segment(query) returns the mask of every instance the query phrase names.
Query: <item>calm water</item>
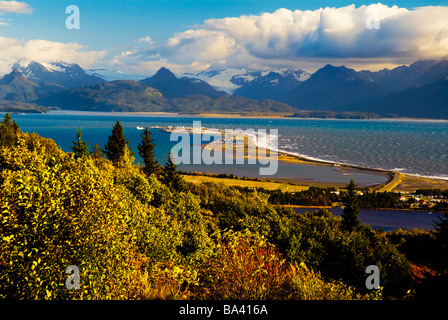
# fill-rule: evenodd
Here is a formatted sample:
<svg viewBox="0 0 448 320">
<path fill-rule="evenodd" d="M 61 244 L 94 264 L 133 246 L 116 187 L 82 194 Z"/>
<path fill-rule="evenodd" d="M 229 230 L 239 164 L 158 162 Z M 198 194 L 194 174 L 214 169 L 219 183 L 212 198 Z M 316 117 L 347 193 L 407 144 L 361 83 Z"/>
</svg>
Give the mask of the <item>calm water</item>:
<svg viewBox="0 0 448 320">
<path fill-rule="evenodd" d="M 387 232 L 398 228 L 405 229 L 411 229 L 413 228 L 425 230 L 430 230 L 434 229 L 435 222 L 440 222 L 439 218 L 443 217 L 442 213 L 419 211 L 393 210 L 362 209 L 361 209 L 359 215 L 360 220 L 365 224 L 370 225 L 373 229 L 380 227 Z M 294 208 L 295 212 L 299 213 L 312 212 L 318 210 L 314 208 Z M 332 208 L 327 210 L 337 216 L 341 216 L 343 209 L 339 208 Z"/>
<path fill-rule="evenodd" d="M 448 178 L 448 121 L 361 120 L 264 119 L 232 118 L 205 118 L 189 116 L 160 116 L 134 115 L 114 113 L 84 113 L 59 111 L 43 115 L 12 115 L 23 131 L 36 132 L 40 135 L 54 139 L 63 150 L 70 151 L 69 147 L 75 137 L 75 128 L 84 128 L 84 137 L 92 147 L 94 143 L 104 146 L 115 122 L 118 117 L 123 125 L 126 137 L 135 152 L 140 141 L 141 131 L 137 130 L 136 126 L 163 126 L 174 125 L 192 126 L 194 120 L 201 120 L 203 126 L 211 128 L 252 129 L 278 129 L 279 137 L 279 149 L 311 158 L 381 169 L 394 170 L 416 175 Z M 357 183 L 366 185 L 384 182 L 385 178 L 374 174 L 354 173 L 342 173 L 335 167 L 327 167 L 308 165 L 294 165 L 282 164 L 274 177 L 299 177 L 304 179 L 337 182 L 348 182 L 352 176 Z M 258 176 L 259 165 L 249 165 L 213 165 L 205 167 L 200 165 L 181 165 L 180 169 L 188 171 L 202 171 L 231 173 L 248 176 Z M 170 134 L 153 128 L 152 135 L 157 145 L 156 152 L 160 162 L 164 163 L 168 153 L 177 142 L 169 140 Z M 136 152 L 137 161 L 141 160 Z"/>
</svg>

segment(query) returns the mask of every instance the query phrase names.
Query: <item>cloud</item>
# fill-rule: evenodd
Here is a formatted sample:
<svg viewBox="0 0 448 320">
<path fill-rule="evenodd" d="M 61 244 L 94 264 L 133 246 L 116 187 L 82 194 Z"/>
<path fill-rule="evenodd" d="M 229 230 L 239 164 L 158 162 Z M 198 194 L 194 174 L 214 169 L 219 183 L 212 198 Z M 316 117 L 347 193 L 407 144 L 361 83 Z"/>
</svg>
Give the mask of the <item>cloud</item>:
<svg viewBox="0 0 448 320">
<path fill-rule="evenodd" d="M 144 42 L 151 43 L 152 41 L 151 37 L 147 36 L 143 38 L 141 38 L 137 41 L 141 42 Z"/>
<path fill-rule="evenodd" d="M 68 62 L 77 63 L 84 67 L 88 67 L 104 57 L 107 51 L 85 51 L 86 47 L 77 43 L 64 43 L 38 39 L 36 40 L 23 41 L 14 38 L 0 37 L 0 52 L 2 52 L 0 59 L 0 72 L 5 73 L 9 72 L 13 64 L 18 61 L 22 61 L 26 62 L 35 60 L 43 63 L 63 60 Z"/>
<path fill-rule="evenodd" d="M 394 64 L 408 63 L 419 58 L 439 58 L 448 55 L 448 7 L 422 7 L 411 10 L 395 6 L 389 7 L 380 3 L 368 6 L 363 5 L 357 8 L 353 5 L 337 8 L 323 8 L 311 11 L 279 9 L 274 12 L 220 19 L 209 19 L 191 29 L 175 34 L 169 39 L 163 42 L 152 42 L 138 47 L 124 55 L 117 55 L 113 60 L 114 64 L 129 66 L 136 69 L 159 65 L 164 61 L 186 71 L 195 67 L 223 67 L 248 68 L 287 67 L 316 68 L 327 63 L 354 63 L 361 68 L 363 65 L 382 67 L 385 63 Z M 379 20 L 379 29 L 367 28 L 366 21 Z"/>
<path fill-rule="evenodd" d="M 14 13 L 24 14 L 28 14 L 32 13 L 32 10 L 27 3 L 15 1 L 0 1 L 0 14 L 7 13 L 7 12 Z"/>
<path fill-rule="evenodd" d="M 32 11 L 28 4 L 23 2 L 11 1 L 0 1 L 0 15 L 7 13 L 29 14 L 33 12 Z M 0 26 L 9 26 L 10 24 L 9 22 L 5 22 L 4 19 L 0 19 Z"/>
</svg>

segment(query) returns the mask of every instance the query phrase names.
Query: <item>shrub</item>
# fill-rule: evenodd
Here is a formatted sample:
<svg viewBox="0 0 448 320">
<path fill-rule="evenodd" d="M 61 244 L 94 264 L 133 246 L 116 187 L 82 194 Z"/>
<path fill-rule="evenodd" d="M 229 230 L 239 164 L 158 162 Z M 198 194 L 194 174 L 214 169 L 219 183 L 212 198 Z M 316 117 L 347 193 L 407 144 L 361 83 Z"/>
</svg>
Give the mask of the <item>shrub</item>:
<svg viewBox="0 0 448 320">
<path fill-rule="evenodd" d="M 191 299 L 194 294 L 190 291 L 190 287 L 198 284 L 197 279 L 197 271 L 192 271 L 187 267 L 175 264 L 171 259 L 164 263 L 159 262 L 155 264 L 145 273 L 146 285 L 142 291 L 140 298 L 142 299 L 161 300 L 176 300 Z"/>
<path fill-rule="evenodd" d="M 376 265 L 380 268 L 381 282 L 385 295 L 403 295 L 409 287 L 411 278 L 410 264 L 404 256 L 390 243 L 384 235 L 377 234 L 367 226 L 363 226 L 350 233 L 341 230 L 341 219 L 332 215 L 310 214 L 305 214 L 297 216 L 298 222 L 295 229 L 291 231 L 290 246 L 287 254 L 292 261 L 303 262 L 314 270 L 319 270 L 325 279 L 340 279 L 345 283 L 356 288 L 360 292 L 366 292 L 365 281 L 366 277 L 365 270 L 368 265 Z"/>
<path fill-rule="evenodd" d="M 213 299 L 285 299 L 291 296 L 292 291 L 290 282 L 286 272 L 286 262 L 272 245 L 268 244 L 265 239 L 248 231 L 238 232 L 228 231 L 224 235 L 216 255 L 210 259 L 199 268 L 199 276 L 201 280 L 202 291 L 197 295 L 202 298 Z"/>
<path fill-rule="evenodd" d="M 145 258 L 135 250 L 133 243 L 134 235 L 129 229 L 125 218 L 129 211 L 131 198 L 121 197 L 125 190 L 120 187 L 114 187 L 112 176 L 99 170 L 89 158 L 85 162 L 75 161 L 73 157 L 65 154 L 49 159 L 37 148 L 31 151 L 27 148 L 23 139 L 19 139 L 18 145 L 11 149 L 0 149 L 0 161 L 6 169 L 1 172 L 2 180 L 0 191 L 1 216 L 0 227 L 0 267 L 3 271 L 0 276 L 0 296 L 4 298 L 27 299 L 59 299 L 63 298 L 92 299 L 131 298 L 137 295 L 139 286 L 143 280 L 142 271 L 147 262 Z M 65 270 L 68 265 L 76 265 L 80 271 L 81 289 L 69 291 L 65 287 Z"/>
<path fill-rule="evenodd" d="M 181 192 L 179 193 L 173 193 L 169 200 L 161 207 L 165 210 L 166 214 L 179 224 L 181 242 L 178 246 L 177 249 L 187 263 L 191 264 L 198 263 L 202 260 L 206 259 L 212 252 L 213 248 L 213 244 L 208 233 L 208 222 L 202 214 L 198 197 L 190 193 Z"/>
<path fill-rule="evenodd" d="M 294 291 L 294 298 L 300 300 L 353 300 L 368 299 L 370 296 L 363 296 L 355 291 L 355 288 L 348 286 L 340 281 L 331 281 L 325 282 L 319 272 L 315 273 L 312 269 L 308 269 L 303 262 L 299 264 L 295 263 L 290 265 L 288 271 L 288 275 L 291 279 Z"/>
</svg>

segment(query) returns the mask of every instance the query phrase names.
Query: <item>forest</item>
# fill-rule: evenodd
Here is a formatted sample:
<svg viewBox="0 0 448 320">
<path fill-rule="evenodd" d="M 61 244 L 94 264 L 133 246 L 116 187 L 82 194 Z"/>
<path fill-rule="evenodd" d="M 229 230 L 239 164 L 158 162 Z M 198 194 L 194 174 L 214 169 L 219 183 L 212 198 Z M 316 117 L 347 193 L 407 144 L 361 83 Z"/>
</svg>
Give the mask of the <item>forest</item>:
<svg viewBox="0 0 448 320">
<path fill-rule="evenodd" d="M 279 205 L 283 194 L 236 188 L 208 182 L 198 184 L 186 183 L 169 156 L 167 163 L 161 164 L 154 160 L 154 142 L 147 127 L 142 133 L 138 150 L 132 151 L 118 119 L 105 146 L 90 146 L 82 138 L 82 130 L 75 131 L 70 153 L 62 151 L 53 140 L 25 132 L 6 114 L 0 126 L 0 299 L 181 299 L 204 300 L 238 299 L 283 300 L 424 300 L 446 298 L 448 285 L 447 214 L 438 224 L 434 231 L 410 230 L 381 231 L 373 230 L 358 219 L 360 200 L 356 195 L 357 185 L 351 181 L 341 199 L 345 208 L 342 217 L 336 217 L 324 209 L 300 215 L 287 207 Z M 366 288 L 366 268 L 374 264 L 380 269 L 380 288 L 371 290 Z M 80 288 L 69 290 L 66 286 L 66 268 L 71 265 L 79 268 Z M 311 202 L 327 201 L 327 191 L 311 189 L 300 196 Z M 135 164 L 135 151 L 143 158 L 143 163 Z"/>
</svg>

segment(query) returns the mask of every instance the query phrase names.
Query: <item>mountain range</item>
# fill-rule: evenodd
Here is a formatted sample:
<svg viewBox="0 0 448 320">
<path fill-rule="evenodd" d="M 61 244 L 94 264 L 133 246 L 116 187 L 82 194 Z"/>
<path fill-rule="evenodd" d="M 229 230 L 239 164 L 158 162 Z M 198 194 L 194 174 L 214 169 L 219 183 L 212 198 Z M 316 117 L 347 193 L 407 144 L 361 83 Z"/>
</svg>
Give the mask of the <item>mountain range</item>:
<svg viewBox="0 0 448 320">
<path fill-rule="evenodd" d="M 327 65 L 311 74 L 303 70 L 277 69 L 262 71 L 248 71 L 244 69 L 231 69 L 209 70 L 194 74 L 182 74 L 177 76 L 165 68 L 161 68 L 153 76 L 142 79 L 106 81 L 100 74 L 114 74 L 103 69 L 99 72 L 82 69 L 79 65 L 62 62 L 42 64 L 36 61 L 15 64 L 11 73 L 5 75 L 0 81 L 0 110 L 13 106 L 12 102 L 21 102 L 20 108 L 41 106 L 83 110 L 122 111 L 218 112 L 295 113 L 300 110 L 316 111 L 377 113 L 383 116 L 393 116 L 448 119 L 448 59 L 436 60 L 421 59 L 408 66 L 404 65 L 396 68 L 376 71 L 363 70 L 359 71 L 343 66 Z"/>
<path fill-rule="evenodd" d="M 87 72 L 77 64 L 72 64 L 60 61 L 51 63 L 42 64 L 35 61 L 32 61 L 25 66 L 18 62 L 13 65 L 12 69 L 18 71 L 24 75 L 30 80 L 42 85 L 57 85 L 61 87 L 61 89 L 71 89 L 77 87 L 106 82 L 104 79 L 94 74 L 91 74 Z"/>
<path fill-rule="evenodd" d="M 291 113 L 295 109 L 284 103 L 271 100 L 261 101 L 240 97 L 230 96 L 224 92 L 216 90 L 206 82 L 198 79 L 184 77 L 179 78 L 166 68 L 162 68 L 154 75 L 139 81 L 129 80 L 119 80 L 97 83 L 65 90 L 59 90 L 42 94 L 37 94 L 38 98 L 31 100 L 40 106 L 55 107 L 71 110 L 97 111 L 160 112 L 158 111 L 191 113 L 206 112 L 237 112 L 276 113 L 280 112 Z M 18 77 L 25 77 L 15 70 L 10 74 L 4 77 L 9 77 L 12 73 Z"/>
</svg>

